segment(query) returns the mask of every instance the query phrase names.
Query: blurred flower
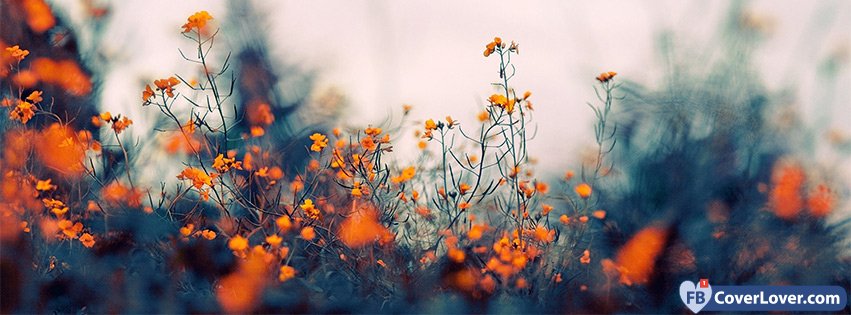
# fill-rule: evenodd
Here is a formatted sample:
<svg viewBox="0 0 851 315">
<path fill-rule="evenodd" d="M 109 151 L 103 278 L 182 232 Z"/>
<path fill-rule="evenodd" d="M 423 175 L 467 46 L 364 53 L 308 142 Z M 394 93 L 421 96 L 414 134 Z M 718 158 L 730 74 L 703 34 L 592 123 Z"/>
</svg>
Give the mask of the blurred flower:
<svg viewBox="0 0 851 315">
<path fill-rule="evenodd" d="M 581 183 L 575 187 L 575 192 L 582 198 L 586 199 L 590 197 L 592 193 L 592 189 L 591 186 L 586 183 Z"/>
<path fill-rule="evenodd" d="M 187 23 L 182 25 L 183 29 L 183 33 L 187 33 L 193 30 L 193 29 L 201 32 L 207 24 L 207 22 L 214 18 L 206 11 L 200 11 L 193 14 L 187 19 Z"/>
<path fill-rule="evenodd" d="M 603 72 L 597 77 L 596 78 L 599 82 L 604 83 L 605 83 L 613 79 L 617 74 L 616 72 Z"/>
<path fill-rule="evenodd" d="M 233 237 L 228 241 L 228 246 L 231 250 L 236 251 L 242 251 L 248 248 L 249 244 L 248 239 L 247 239 L 240 235 L 237 235 Z"/>
</svg>

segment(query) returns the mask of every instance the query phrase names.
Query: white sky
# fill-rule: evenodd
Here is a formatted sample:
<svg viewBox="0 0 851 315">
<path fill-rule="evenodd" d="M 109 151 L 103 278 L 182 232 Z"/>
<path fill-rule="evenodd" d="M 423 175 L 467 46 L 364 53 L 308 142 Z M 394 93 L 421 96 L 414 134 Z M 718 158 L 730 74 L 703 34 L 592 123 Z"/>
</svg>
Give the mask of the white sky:
<svg viewBox="0 0 851 315">
<path fill-rule="evenodd" d="M 441 118 L 447 115 L 473 124 L 480 102 L 492 92 L 488 83 L 496 81 L 496 60 L 482 57 L 483 46 L 495 36 L 520 43 L 521 53 L 514 61 L 518 71 L 513 84 L 519 91 L 532 90 L 539 135 L 530 145 L 530 153 L 549 169 L 561 171 L 577 160 L 581 148 L 591 142 L 593 115 L 584 102 L 594 100 L 593 79 L 601 71 L 618 71 L 620 78 L 651 83 L 662 75 L 654 49 L 654 35 L 665 27 L 678 30 L 680 44 L 706 44 L 724 14 L 729 1 L 481 1 L 424 0 L 412 1 L 285 1 L 254 2 L 266 15 L 274 56 L 289 64 L 296 64 L 319 73 L 319 88 L 339 87 L 351 102 L 345 119 L 351 124 L 380 123 L 390 112 L 398 114 L 402 103 L 413 104 L 412 119 Z M 181 61 L 175 47 L 189 47 L 179 35 L 179 27 L 194 11 L 207 10 L 215 17 L 227 17 L 224 2 L 215 0 L 147 1 L 121 1 L 112 4 L 113 13 L 106 37 L 98 51 L 114 61 L 104 83 L 103 103 L 106 109 L 131 115 L 142 127 L 154 111 L 144 114 L 138 104 L 139 92 L 145 81 L 191 70 L 188 64 Z M 758 64 L 769 87 L 776 88 L 791 81 L 802 88 L 798 91 L 800 105 L 805 112 L 817 110 L 814 74 L 818 62 L 839 45 L 851 46 L 851 1 L 751 1 L 752 11 L 772 21 L 772 34 L 758 52 Z M 837 117 L 851 117 L 851 88 L 837 90 Z M 56 2 L 79 21 L 79 0 L 65 0 Z M 851 87 L 848 63 L 837 85 Z M 826 32 L 812 32 L 818 23 L 827 23 Z M 838 126 L 851 135 L 851 126 Z"/>
</svg>

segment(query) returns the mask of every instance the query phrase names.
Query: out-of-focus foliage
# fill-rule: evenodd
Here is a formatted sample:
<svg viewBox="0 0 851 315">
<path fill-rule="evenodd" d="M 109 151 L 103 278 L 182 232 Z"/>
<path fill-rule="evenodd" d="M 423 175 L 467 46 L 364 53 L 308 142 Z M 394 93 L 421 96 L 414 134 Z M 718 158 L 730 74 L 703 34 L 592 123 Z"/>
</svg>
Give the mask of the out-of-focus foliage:
<svg viewBox="0 0 851 315">
<path fill-rule="evenodd" d="M 800 144 L 821 141 L 798 122 L 782 94 L 766 89 L 749 65 L 752 46 L 759 34 L 759 25 L 734 9 L 718 49 L 720 57 L 703 64 L 678 59 L 673 45 L 662 51 L 673 62 L 664 81 L 655 87 L 620 79 L 625 75 L 607 71 L 590 80 L 600 99 L 588 104 L 595 118 L 595 151 L 572 171 L 538 175 L 526 144 L 533 139 L 534 93 L 513 86 L 520 45 L 497 37 L 484 45 L 483 56 L 499 70 L 477 121 L 413 117 L 416 107 L 404 105 L 401 124 L 350 127 L 331 118 L 342 101 L 335 95 L 309 100 L 311 76 L 271 61 L 258 14 L 244 2 L 232 2 L 230 22 L 219 23 L 217 14 L 200 10 L 174 29 L 196 48 L 174 54 L 197 67 L 198 72 L 164 77 L 139 86 L 139 107 L 159 115 L 155 131 L 137 130 L 131 116 L 99 111 L 88 100 L 98 75 L 83 68 L 71 44 L 48 46 L 43 34 L 62 26 L 42 0 L 4 1 L 1 16 L 12 18 L 2 24 L 2 155 L 0 161 L 0 273 L 3 313 L 77 312 L 82 313 L 257 313 L 640 312 L 683 312 L 677 291 L 680 281 L 708 277 L 715 284 L 809 284 L 850 286 L 846 223 L 825 221 L 844 205 L 845 185 Z M 136 179 L 156 168 L 138 157 L 149 154 L 127 138 L 126 130 L 162 135 L 167 141 L 151 142 L 182 170 L 155 186 Z M 394 159 L 394 145 L 412 129 L 421 154 L 409 161 Z M 217 40 L 232 35 L 233 54 L 214 49 Z M 93 17 L 108 14 L 87 1 Z M 116 144 L 101 145 L 96 130 Z M 77 115 L 68 112 L 71 103 L 80 105 Z"/>
</svg>

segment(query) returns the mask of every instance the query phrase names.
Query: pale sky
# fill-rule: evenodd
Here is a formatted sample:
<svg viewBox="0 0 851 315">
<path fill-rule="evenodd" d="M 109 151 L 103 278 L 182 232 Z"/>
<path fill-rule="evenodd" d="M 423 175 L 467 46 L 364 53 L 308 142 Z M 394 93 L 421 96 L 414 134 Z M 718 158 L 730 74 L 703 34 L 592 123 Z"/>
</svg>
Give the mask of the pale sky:
<svg viewBox="0 0 851 315">
<path fill-rule="evenodd" d="M 354 126 L 381 122 L 390 112 L 398 114 L 402 103 L 413 105 L 412 119 L 442 118 L 447 115 L 473 123 L 481 103 L 492 91 L 488 83 L 496 81 L 497 60 L 482 57 L 483 46 L 495 36 L 519 42 L 522 52 L 514 61 L 518 71 L 513 83 L 518 91 L 532 90 L 539 136 L 529 145 L 530 152 L 548 169 L 561 171 L 577 161 L 580 149 L 592 142 L 592 113 L 584 103 L 594 100 L 594 76 L 603 71 L 617 71 L 621 79 L 653 84 L 663 73 L 654 51 L 654 39 L 659 30 L 676 28 L 680 45 L 706 45 L 725 13 L 729 1 L 451 1 L 318 1 L 260 1 L 255 3 L 266 15 L 273 56 L 289 64 L 296 64 L 318 74 L 318 89 L 339 88 L 350 102 L 344 120 Z M 207 10 L 215 17 L 227 18 L 226 5 L 219 0 L 153 1 L 115 1 L 107 33 L 97 50 L 114 61 L 104 81 L 103 104 L 106 109 L 130 114 L 141 127 L 156 112 L 143 113 L 137 102 L 143 81 L 189 71 L 189 65 L 181 61 L 175 47 L 189 47 L 178 33 L 187 16 L 199 10 Z M 769 88 L 777 88 L 789 83 L 800 87 L 797 99 L 805 115 L 818 109 L 814 77 L 817 64 L 839 46 L 851 47 L 851 1 L 771 1 L 750 1 L 752 11 L 771 25 L 770 36 L 757 52 L 757 63 Z M 835 95 L 839 108 L 834 109 L 836 117 L 851 117 L 851 89 L 840 89 Z M 55 1 L 79 23 L 79 0 Z M 851 87 L 847 61 L 837 85 Z M 836 126 L 851 135 L 851 126 Z"/>
</svg>

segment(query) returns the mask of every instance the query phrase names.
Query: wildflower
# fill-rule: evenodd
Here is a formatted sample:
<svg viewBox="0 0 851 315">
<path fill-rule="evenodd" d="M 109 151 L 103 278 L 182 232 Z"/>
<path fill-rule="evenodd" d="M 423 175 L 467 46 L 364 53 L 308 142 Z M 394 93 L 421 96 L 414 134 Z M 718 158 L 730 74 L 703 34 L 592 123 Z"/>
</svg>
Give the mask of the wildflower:
<svg viewBox="0 0 851 315">
<path fill-rule="evenodd" d="M 653 271 L 658 256 L 664 251 L 668 233 L 666 229 L 653 226 L 642 229 L 637 233 L 619 250 L 616 258 L 617 264 L 622 267 L 622 276 L 625 277 L 621 282 L 625 282 L 643 284 L 648 282 Z"/>
<path fill-rule="evenodd" d="M 86 247 L 89 248 L 93 247 L 95 243 L 95 241 L 92 235 L 88 233 L 83 233 L 79 238 L 80 242 Z"/>
<path fill-rule="evenodd" d="M 596 78 L 599 82 L 604 83 L 605 83 L 613 79 L 617 74 L 616 72 L 603 72 L 597 77 Z"/>
<path fill-rule="evenodd" d="M 369 127 L 365 129 L 365 133 L 369 136 L 375 137 L 376 136 L 380 134 L 381 134 L 382 130 L 381 128 L 373 127 Z"/>
<path fill-rule="evenodd" d="M 292 227 L 292 223 L 289 217 L 285 215 L 280 217 L 275 221 L 275 222 L 278 227 L 282 232 L 286 232 Z"/>
<path fill-rule="evenodd" d="M 248 248 L 249 244 L 249 240 L 240 235 L 237 235 L 233 237 L 228 241 L 228 246 L 231 250 L 236 251 L 242 251 Z"/>
<path fill-rule="evenodd" d="M 583 264 L 590 264 L 591 261 L 590 252 L 587 248 L 586 251 L 585 249 L 581 258 L 580 256 L 580 262 Z"/>
<path fill-rule="evenodd" d="M 302 238 L 309 241 L 313 240 L 316 236 L 316 234 L 314 228 L 309 226 L 303 228 L 300 233 L 301 238 Z"/>
<path fill-rule="evenodd" d="M 193 186 L 198 189 L 200 189 L 205 185 L 212 188 L 212 180 L 215 179 L 216 175 L 208 175 L 207 173 L 200 169 L 192 167 L 187 167 L 176 177 L 179 179 L 184 180 L 188 179 L 192 181 Z"/>
<path fill-rule="evenodd" d="M 376 212 L 372 210 L 365 210 L 357 212 L 343 222 L 340 227 L 339 236 L 342 242 L 351 248 L 359 248 L 374 243 L 384 237 L 389 237 L 393 234 L 388 230 L 378 220 L 378 216 Z"/>
<path fill-rule="evenodd" d="M 215 169 L 220 173 L 224 173 L 230 171 L 231 169 L 235 169 L 242 170 L 242 162 L 236 161 L 235 158 L 225 158 L 223 154 L 219 154 L 215 159 L 213 164 L 213 168 Z"/>
<path fill-rule="evenodd" d="M 194 224 L 193 224 L 190 223 L 185 226 L 180 228 L 179 230 L 180 234 L 186 237 L 190 236 L 194 230 Z"/>
<path fill-rule="evenodd" d="M 459 194 L 463 195 L 471 189 L 471 186 L 465 183 L 461 183 L 459 186 Z"/>
<path fill-rule="evenodd" d="M 405 182 L 412 179 L 415 175 L 416 171 L 415 167 L 411 166 L 404 169 L 403 170 L 400 174 L 400 175 L 392 178 L 391 181 L 397 184 Z"/>
<path fill-rule="evenodd" d="M 428 131 L 437 129 L 437 125 L 433 119 L 429 119 L 425 121 L 425 129 Z"/>
<path fill-rule="evenodd" d="M 600 220 L 601 220 L 605 219 L 606 215 L 606 211 L 602 210 L 597 210 L 592 213 L 592 216 Z"/>
<path fill-rule="evenodd" d="M 769 205 L 777 217 L 783 219 L 790 220 L 797 217 L 804 204 L 801 194 L 806 178 L 804 171 L 797 164 L 789 162 L 780 162 L 772 169 L 772 187 L 769 193 Z"/>
<path fill-rule="evenodd" d="M 29 95 L 28 95 L 26 99 L 34 103 L 38 103 L 42 101 L 43 101 L 42 94 L 44 93 L 41 91 L 34 91 Z"/>
<path fill-rule="evenodd" d="M 13 45 L 15 46 L 7 47 L 5 50 L 15 59 L 19 62 L 23 60 L 29 53 L 29 51 L 28 50 L 20 49 L 19 45 Z"/>
<path fill-rule="evenodd" d="M 11 120 L 19 120 L 22 124 L 26 124 L 35 114 L 34 107 L 35 107 L 32 103 L 26 102 L 28 101 L 19 100 L 17 106 L 11 111 L 9 115 Z"/>
<path fill-rule="evenodd" d="M 585 199 L 589 198 L 592 193 L 592 187 L 586 183 L 581 183 L 575 187 L 575 191 L 581 198 Z"/>
<path fill-rule="evenodd" d="M 554 240 L 555 234 L 555 230 L 549 230 L 547 229 L 543 226 L 540 225 L 535 228 L 534 232 L 534 236 L 536 240 L 546 243 L 552 242 Z"/>
<path fill-rule="evenodd" d="M 473 240 L 473 241 L 478 240 L 482 238 L 483 234 L 487 229 L 487 225 L 485 224 L 476 224 L 471 227 L 467 234 L 468 239 Z"/>
<path fill-rule="evenodd" d="M 372 137 L 366 137 L 362 139 L 361 140 L 361 145 L 365 150 L 369 150 L 371 151 L 376 149 L 377 147 L 376 143 Z"/>
<path fill-rule="evenodd" d="M 580 216 L 578 220 L 582 223 L 587 223 L 589 221 L 589 217 L 585 215 L 581 216 Z"/>
<path fill-rule="evenodd" d="M 277 234 L 273 234 L 271 235 L 266 237 L 265 240 L 270 246 L 274 247 L 278 247 L 282 242 L 283 238 L 277 235 Z"/>
<path fill-rule="evenodd" d="M 56 186 L 51 184 L 51 179 L 47 179 L 45 180 L 38 180 L 36 184 L 36 190 L 39 191 L 47 191 L 52 190 L 56 188 Z"/>
<path fill-rule="evenodd" d="M 555 208 L 551 205 L 547 204 L 543 204 L 542 207 L 542 215 L 546 216 L 547 215 Z"/>
<path fill-rule="evenodd" d="M 146 84 L 145 89 L 146 90 L 142 91 L 142 98 L 143 102 L 147 103 L 151 101 L 149 100 L 154 96 L 154 92 L 151 87 L 150 84 Z"/>
<path fill-rule="evenodd" d="M 807 207 L 812 215 L 815 217 L 823 217 L 829 214 L 832 210 L 835 203 L 835 195 L 826 185 L 820 184 L 808 194 L 807 203 Z"/>
<path fill-rule="evenodd" d="M 319 152 L 328 145 L 328 140 L 326 136 L 319 133 L 315 133 L 309 137 L 311 141 L 312 139 L 313 143 L 311 146 L 311 150 L 315 152 Z"/>
<path fill-rule="evenodd" d="M 529 91 L 526 91 L 523 96 L 523 99 L 526 100 L 533 94 Z"/>
<path fill-rule="evenodd" d="M 133 123 L 133 121 L 126 117 L 121 117 L 121 119 L 114 119 L 112 124 L 112 128 L 116 133 L 120 133 Z"/>
<path fill-rule="evenodd" d="M 305 213 L 307 217 L 315 220 L 319 220 L 320 218 L 320 213 L 319 209 L 316 208 L 312 200 L 310 199 L 306 199 L 300 207 Z"/>
<path fill-rule="evenodd" d="M 201 234 L 202 237 L 208 240 L 212 240 L 216 238 L 217 236 L 216 232 L 213 231 L 208 229 L 204 229 L 206 230 L 202 230 L 200 234 Z"/>
<path fill-rule="evenodd" d="M 480 122 L 485 122 L 489 120 L 490 114 L 488 111 L 481 111 L 478 115 L 477 117 Z"/>
<path fill-rule="evenodd" d="M 285 282 L 295 277 L 296 273 L 296 271 L 293 267 L 289 266 L 284 266 L 280 267 L 278 279 L 281 282 Z"/>
<path fill-rule="evenodd" d="M 458 122 L 457 120 L 453 120 L 451 116 L 446 116 L 447 123 L 447 127 L 451 129 L 454 126 L 458 124 Z"/>
<path fill-rule="evenodd" d="M 168 97 L 174 97 L 173 87 L 177 85 L 181 82 L 174 77 L 168 77 L 170 78 L 155 80 L 154 85 L 156 86 L 158 91 L 164 91 Z"/>
<path fill-rule="evenodd" d="M 471 207 L 471 204 L 467 202 L 460 202 L 458 206 L 459 209 L 463 210 L 467 209 Z"/>
<path fill-rule="evenodd" d="M 183 29 L 182 33 L 188 33 L 194 29 L 199 32 L 203 30 L 209 20 L 214 18 L 206 11 L 200 11 L 195 13 L 188 17 L 187 22 L 183 26 L 182 24 Z"/>
<path fill-rule="evenodd" d="M 464 251 L 456 248 L 450 248 L 447 253 L 447 255 L 452 262 L 461 263 L 465 261 L 466 255 Z"/>
<path fill-rule="evenodd" d="M 363 194 L 361 188 L 361 183 L 359 182 L 355 182 L 351 191 L 352 196 L 355 197 L 361 197 Z"/>
<path fill-rule="evenodd" d="M 489 103 L 493 106 L 497 106 L 503 108 L 507 107 L 508 101 L 507 97 L 501 94 L 492 94 L 488 99 Z"/>
<path fill-rule="evenodd" d="M 549 186 L 544 182 L 539 181 L 535 183 L 535 189 L 538 193 L 543 194 L 547 194 L 549 190 Z"/>
<path fill-rule="evenodd" d="M 487 44 L 484 53 L 483 53 L 485 57 L 487 57 L 492 54 L 495 50 L 496 48 L 500 48 L 504 47 L 504 46 L 500 37 L 495 37 L 493 41 Z"/>
</svg>

